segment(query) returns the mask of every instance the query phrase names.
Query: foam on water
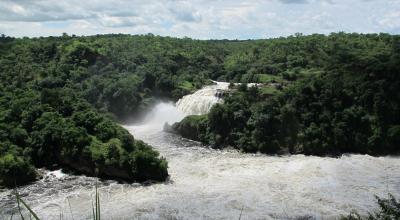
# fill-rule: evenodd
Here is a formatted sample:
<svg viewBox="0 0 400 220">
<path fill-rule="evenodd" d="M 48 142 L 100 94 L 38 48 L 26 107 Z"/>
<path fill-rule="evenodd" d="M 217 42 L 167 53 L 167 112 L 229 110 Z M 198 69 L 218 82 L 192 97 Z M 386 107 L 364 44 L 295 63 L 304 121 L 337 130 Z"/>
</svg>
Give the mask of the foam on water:
<svg viewBox="0 0 400 220">
<path fill-rule="evenodd" d="M 66 175 L 67 174 L 63 173 L 61 169 L 57 170 L 47 172 L 45 176 L 51 178 L 60 178 L 58 179 L 65 177 Z"/>
<path fill-rule="evenodd" d="M 278 157 L 255 154 L 244 154 L 234 151 L 208 149 L 196 142 L 181 138 L 175 135 L 162 132 L 163 123 L 179 121 L 184 115 L 171 103 L 160 103 L 142 124 L 123 126 L 136 136 L 155 147 L 168 160 L 170 177 L 168 182 L 147 186 L 136 184 L 119 184 L 114 181 L 100 182 L 101 211 L 103 219 L 237 219 L 242 211 L 242 219 L 291 219 L 301 216 L 311 216 L 317 219 L 334 219 L 353 210 L 357 210 L 363 213 L 370 211 L 376 207 L 374 195 L 386 196 L 388 192 L 400 198 L 400 159 L 393 157 L 374 157 L 363 155 L 349 155 L 338 158 L 329 158 L 299 155 Z M 90 218 L 96 178 L 63 174 L 62 178 L 45 179 L 18 189 L 23 197 L 43 219 L 59 219 L 60 209 L 65 219 L 83 219 Z M 9 190 L 3 190 L 0 194 L 0 210 L 7 213 L 15 207 Z"/>
</svg>

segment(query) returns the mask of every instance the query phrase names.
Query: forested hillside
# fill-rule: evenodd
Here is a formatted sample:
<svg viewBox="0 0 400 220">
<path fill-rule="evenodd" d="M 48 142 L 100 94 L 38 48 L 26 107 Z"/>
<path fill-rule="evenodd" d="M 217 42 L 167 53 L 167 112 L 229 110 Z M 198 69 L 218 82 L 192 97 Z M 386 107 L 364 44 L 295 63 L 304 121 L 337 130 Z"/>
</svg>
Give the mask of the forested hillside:
<svg viewBox="0 0 400 220">
<path fill-rule="evenodd" d="M 384 34 L 367 35 L 338 33 L 329 36 L 319 35 L 304 36 L 300 35 L 277 39 L 241 41 L 215 40 L 204 41 L 145 35 L 138 36 L 124 35 L 104 35 L 83 37 L 69 36 L 38 38 L 14 38 L 2 36 L 0 42 L 0 184 L 9 186 L 26 183 L 36 178 L 35 168 L 60 166 L 91 175 L 130 180 L 164 180 L 168 174 L 166 161 L 147 145 L 135 139 L 116 123 L 144 111 L 157 99 L 177 99 L 209 83 L 210 79 L 223 81 L 264 83 L 260 89 L 239 88 L 232 96 L 227 97 L 225 104 L 215 106 L 208 116 L 198 117 L 186 127 L 196 127 L 194 138 L 218 146 L 232 145 L 244 150 L 271 153 L 288 151 L 312 154 L 322 154 L 342 152 L 360 152 L 385 153 L 398 151 L 400 131 L 399 106 L 399 65 L 400 37 Z"/>
<path fill-rule="evenodd" d="M 0 41 L 0 185 L 11 186 L 23 184 L 38 178 L 36 168 L 41 167 L 53 168 L 59 166 L 90 175 L 132 181 L 165 180 L 168 175 L 166 159 L 160 158 L 158 153 L 142 142 L 134 139 L 129 133 L 118 125 L 116 121 L 123 120 L 142 112 L 157 99 L 176 99 L 208 84 L 212 74 L 223 75 L 223 61 L 228 52 L 225 48 L 225 43 L 153 36 L 107 35 L 83 37 L 69 36 L 65 34 L 61 37 L 31 38 L 13 38 L 2 35 Z"/>
<path fill-rule="evenodd" d="M 216 147 L 232 146 L 247 152 L 258 152 L 274 154 L 291 153 L 301 153 L 315 155 L 339 155 L 343 153 L 365 153 L 374 155 L 389 154 L 399 154 L 400 148 L 400 36 L 377 35 L 333 34 L 327 37 L 312 36 L 266 41 L 262 43 L 278 44 L 270 54 L 262 54 L 260 60 L 254 60 L 245 68 L 250 69 L 252 64 L 262 62 L 267 66 L 266 72 L 289 80 L 298 79 L 281 90 L 267 97 L 263 91 L 270 87 L 250 88 L 239 86 L 234 93 L 225 99 L 225 103 L 214 106 L 207 116 L 189 116 L 173 127 L 185 137 L 198 140 Z M 248 71 L 244 76 L 250 76 Z"/>
</svg>

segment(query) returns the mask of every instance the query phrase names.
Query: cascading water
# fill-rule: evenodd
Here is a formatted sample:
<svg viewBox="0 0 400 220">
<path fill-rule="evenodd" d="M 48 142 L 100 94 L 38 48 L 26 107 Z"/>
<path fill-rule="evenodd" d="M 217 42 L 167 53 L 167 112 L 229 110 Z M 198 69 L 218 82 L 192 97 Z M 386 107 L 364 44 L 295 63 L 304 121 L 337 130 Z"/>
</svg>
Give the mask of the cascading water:
<svg viewBox="0 0 400 220">
<path fill-rule="evenodd" d="M 185 96 L 179 100 L 176 104 L 177 109 L 183 112 L 187 115 L 197 115 L 206 114 L 211 108 L 214 104 L 222 101 L 222 99 L 217 95 L 218 91 L 228 90 L 229 83 L 223 82 L 216 82 L 215 81 L 216 85 L 207 86 L 200 90 L 190 95 Z"/>
<path fill-rule="evenodd" d="M 241 219 L 294 219 L 298 217 L 313 219 L 334 219 L 355 210 L 365 213 L 376 207 L 374 195 L 385 196 L 391 192 L 395 197 L 400 197 L 400 159 L 393 157 L 374 157 L 363 155 L 349 155 L 338 158 L 329 158 L 299 155 L 279 157 L 255 154 L 244 154 L 234 151 L 208 149 L 199 144 L 162 131 L 165 122 L 173 123 L 182 119 L 185 114 L 171 103 L 161 103 L 155 106 L 143 123 L 123 126 L 137 138 L 141 139 L 155 147 L 169 162 L 170 181 L 147 186 L 138 184 L 119 184 L 114 181 L 100 181 L 100 194 L 102 219 L 238 219 L 241 214 Z M 47 173 L 46 178 L 28 186 L 20 187 L 19 191 L 23 198 L 38 214 L 43 219 L 60 219 L 60 212 L 65 219 L 90 219 L 96 178 L 67 175 L 58 171 Z M 2 190 L 0 194 L 0 213 L 10 213 L 15 204 L 10 190 Z M 199 98 L 193 105 L 209 105 L 209 99 Z M 208 92 L 204 92 L 205 96 L 210 96 Z M 185 104 L 189 110 L 191 105 Z M 218 90 L 214 87 L 214 93 Z"/>
</svg>

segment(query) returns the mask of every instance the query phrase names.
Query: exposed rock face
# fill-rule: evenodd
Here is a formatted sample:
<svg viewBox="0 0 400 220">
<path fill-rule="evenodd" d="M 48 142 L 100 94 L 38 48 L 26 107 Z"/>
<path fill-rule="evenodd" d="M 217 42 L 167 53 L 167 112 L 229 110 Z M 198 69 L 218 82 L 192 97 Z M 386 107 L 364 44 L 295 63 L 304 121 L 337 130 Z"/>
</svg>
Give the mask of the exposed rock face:
<svg viewBox="0 0 400 220">
<path fill-rule="evenodd" d="M 216 97 L 220 99 L 223 98 L 228 94 L 228 90 L 218 89 L 217 90 L 215 94 L 215 98 Z"/>
</svg>

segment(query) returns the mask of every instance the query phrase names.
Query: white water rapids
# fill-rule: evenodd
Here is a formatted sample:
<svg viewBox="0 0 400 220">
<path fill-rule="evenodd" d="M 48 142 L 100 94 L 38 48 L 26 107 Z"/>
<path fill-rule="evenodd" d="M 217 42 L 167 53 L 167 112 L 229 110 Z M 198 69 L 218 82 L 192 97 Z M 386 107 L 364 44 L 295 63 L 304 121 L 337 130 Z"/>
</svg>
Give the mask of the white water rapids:
<svg viewBox="0 0 400 220">
<path fill-rule="evenodd" d="M 200 90 L 199 90 L 192 94 L 185 96 L 177 101 L 176 105 L 177 109 L 187 115 L 197 115 L 206 114 L 211 108 L 215 104 L 223 100 L 216 96 L 216 92 L 219 90 L 227 90 L 229 86 L 229 83 L 223 82 L 216 82 L 216 85 L 207 86 Z"/>
<path fill-rule="evenodd" d="M 363 213 L 373 210 L 376 206 L 374 195 L 385 196 L 390 193 L 399 198 L 400 194 L 400 159 L 392 157 L 374 157 L 362 155 L 350 155 L 339 158 L 317 157 L 300 155 L 279 157 L 254 154 L 244 154 L 233 151 L 207 149 L 199 144 L 162 131 L 164 122 L 172 123 L 183 118 L 185 114 L 176 108 L 173 103 L 160 103 L 155 107 L 142 124 L 124 125 L 136 138 L 141 139 L 155 147 L 168 160 L 169 166 L 170 182 L 149 185 L 131 184 L 119 184 L 113 181 L 100 182 L 100 194 L 102 219 L 240 219 L 279 219 L 294 219 L 301 217 L 308 219 L 334 219 L 353 210 L 357 210 Z M 43 219 L 60 219 L 61 212 L 63 219 L 90 219 L 94 194 L 95 178 L 68 175 L 55 171 L 47 174 L 46 178 L 30 185 L 18 188 L 23 198 L 37 213 Z M 15 206 L 10 190 L 2 190 L 0 194 L 0 213 L 10 214 Z M 184 102 L 195 106 L 196 100 Z M 190 110 L 190 105 L 184 108 Z"/>
</svg>

